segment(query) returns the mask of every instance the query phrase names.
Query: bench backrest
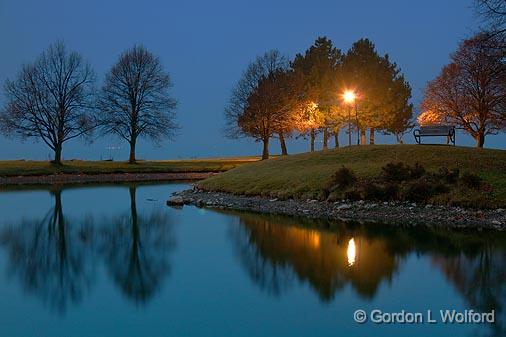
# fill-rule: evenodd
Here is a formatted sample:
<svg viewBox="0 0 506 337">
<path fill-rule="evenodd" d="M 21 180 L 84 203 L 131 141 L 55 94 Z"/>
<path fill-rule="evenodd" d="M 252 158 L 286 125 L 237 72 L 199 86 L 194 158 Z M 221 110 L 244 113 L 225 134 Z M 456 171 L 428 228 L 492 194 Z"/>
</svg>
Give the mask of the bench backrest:
<svg viewBox="0 0 506 337">
<path fill-rule="evenodd" d="M 452 130 L 454 130 L 454 126 L 440 125 L 438 126 L 421 126 L 419 129 L 419 134 L 422 135 L 439 135 L 444 136 L 449 135 Z"/>
</svg>

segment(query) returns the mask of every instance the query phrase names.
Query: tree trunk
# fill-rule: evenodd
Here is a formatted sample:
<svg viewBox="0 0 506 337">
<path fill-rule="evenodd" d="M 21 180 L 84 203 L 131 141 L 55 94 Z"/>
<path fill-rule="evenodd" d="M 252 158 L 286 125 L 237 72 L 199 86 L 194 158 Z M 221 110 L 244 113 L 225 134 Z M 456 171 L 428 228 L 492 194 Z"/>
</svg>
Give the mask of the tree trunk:
<svg viewBox="0 0 506 337">
<path fill-rule="evenodd" d="M 129 189 L 130 194 L 130 198 L 131 224 L 132 224 L 131 231 L 132 239 L 130 259 L 132 265 L 139 265 L 139 254 L 140 236 L 140 232 L 137 208 L 136 205 L 136 188 L 133 184 Z"/>
<path fill-rule="evenodd" d="M 370 137 L 369 143 L 370 145 L 374 145 L 375 143 L 375 130 L 374 128 L 370 128 L 370 134 L 369 139 Z"/>
<path fill-rule="evenodd" d="M 479 148 L 483 148 L 485 140 L 485 137 L 484 132 L 480 131 L 475 137 L 476 143 L 476 147 Z"/>
<path fill-rule="evenodd" d="M 361 129 L 360 132 L 360 145 L 366 145 L 366 129 Z"/>
<path fill-rule="evenodd" d="M 270 159 L 269 158 L 269 138 L 267 137 L 265 138 L 263 138 L 263 147 L 262 160 Z"/>
<path fill-rule="evenodd" d="M 53 163 L 57 165 L 61 165 L 62 145 L 56 145 L 55 147 L 54 154 L 54 158 Z"/>
<path fill-rule="evenodd" d="M 129 188 L 130 200 L 131 206 L 130 204 L 131 213 L 132 223 L 136 224 L 137 222 L 138 214 L 137 216 L 136 199 L 136 187 L 135 185 L 131 185 Z"/>
<path fill-rule="evenodd" d="M 323 150 L 327 150 L 328 148 L 328 128 L 325 127 L 323 130 Z"/>
<path fill-rule="evenodd" d="M 339 148 L 339 128 L 336 128 L 334 131 L 335 147 L 335 148 Z"/>
<path fill-rule="evenodd" d="M 55 201 L 55 205 L 53 215 L 52 229 L 58 231 L 58 258 L 65 261 L 67 254 L 66 235 L 65 217 L 64 219 L 63 213 L 61 195 L 61 189 L 57 189 L 54 193 Z M 57 228 L 53 227 L 57 226 Z"/>
<path fill-rule="evenodd" d="M 129 163 L 135 163 L 136 161 L 136 153 L 135 155 L 136 149 L 136 140 L 134 137 L 130 142 L 130 150 L 129 159 Z"/>
<path fill-rule="evenodd" d="M 279 134 L 279 138 L 281 149 L 281 154 L 283 155 L 287 155 L 287 149 L 285 140 L 284 135 L 281 131 Z"/>
<path fill-rule="evenodd" d="M 315 151 L 315 130 L 313 129 L 311 129 L 310 134 L 310 151 L 313 152 Z"/>
</svg>

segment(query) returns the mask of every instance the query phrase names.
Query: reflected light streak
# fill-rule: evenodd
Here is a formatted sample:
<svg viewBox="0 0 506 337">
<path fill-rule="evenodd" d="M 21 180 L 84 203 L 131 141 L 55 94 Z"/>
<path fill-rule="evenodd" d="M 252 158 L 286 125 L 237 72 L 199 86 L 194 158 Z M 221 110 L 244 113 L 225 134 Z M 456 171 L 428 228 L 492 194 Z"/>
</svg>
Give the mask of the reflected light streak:
<svg viewBox="0 0 506 337">
<path fill-rule="evenodd" d="M 356 258 L 356 247 L 355 243 L 354 238 L 351 238 L 348 243 L 347 254 L 348 261 L 348 265 L 350 266 L 354 265 Z"/>
</svg>

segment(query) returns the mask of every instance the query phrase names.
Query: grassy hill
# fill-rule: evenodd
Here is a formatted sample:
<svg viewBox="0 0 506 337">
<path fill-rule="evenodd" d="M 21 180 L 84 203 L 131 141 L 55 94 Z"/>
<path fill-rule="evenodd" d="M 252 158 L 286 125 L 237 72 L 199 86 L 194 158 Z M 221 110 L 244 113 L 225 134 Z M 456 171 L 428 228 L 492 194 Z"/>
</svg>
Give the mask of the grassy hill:
<svg viewBox="0 0 506 337">
<path fill-rule="evenodd" d="M 15 176 L 38 175 L 45 175 L 62 173 L 73 174 L 93 174 L 116 173 L 160 173 L 183 172 L 219 172 L 226 171 L 241 165 L 259 160 L 259 157 L 237 157 L 233 158 L 224 158 L 202 159 L 180 160 L 148 161 L 139 161 L 135 164 L 129 164 L 128 162 L 112 161 L 82 161 L 78 160 L 64 161 L 62 166 L 54 165 L 46 161 L 27 161 L 23 160 L 11 161 L 0 161 L 0 176 L 4 177 Z"/>
<path fill-rule="evenodd" d="M 428 171 L 437 171 L 440 167 L 457 168 L 462 172 L 474 173 L 480 176 L 484 182 L 490 185 L 493 191 L 489 194 L 495 205 L 506 205 L 506 151 L 501 150 L 481 149 L 432 145 L 370 145 L 348 147 L 332 150 L 307 153 L 275 158 L 265 161 L 261 161 L 242 166 L 223 173 L 200 182 L 199 186 L 205 189 L 228 192 L 237 194 L 258 195 L 286 198 L 292 197 L 299 198 L 321 198 L 321 191 L 328 183 L 332 174 L 342 166 L 352 169 L 360 179 L 371 178 L 380 174 L 382 167 L 388 163 L 403 162 L 409 164 L 421 163 Z M 470 197 L 457 195 L 454 198 Z"/>
</svg>

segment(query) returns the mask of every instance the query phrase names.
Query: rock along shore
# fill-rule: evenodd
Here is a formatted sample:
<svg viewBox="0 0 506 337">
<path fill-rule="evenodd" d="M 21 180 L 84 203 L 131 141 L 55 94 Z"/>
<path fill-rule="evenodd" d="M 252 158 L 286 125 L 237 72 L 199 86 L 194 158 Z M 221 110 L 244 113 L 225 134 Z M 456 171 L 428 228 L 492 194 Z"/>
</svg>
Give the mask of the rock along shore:
<svg viewBox="0 0 506 337">
<path fill-rule="evenodd" d="M 313 200 L 284 200 L 272 199 L 254 196 L 245 196 L 199 190 L 195 189 L 176 192 L 166 203 L 171 206 L 181 206 L 186 204 L 209 208 L 226 209 L 295 216 L 300 216 L 317 219 L 322 219 L 379 223 L 390 224 L 400 226 L 414 226 L 459 228 L 488 229 L 501 231 L 506 229 L 506 210 L 502 209 L 488 210 L 478 210 L 462 208 L 399 202 L 375 202 L 355 201 L 330 202 Z"/>
<path fill-rule="evenodd" d="M 215 174 L 214 172 L 175 172 L 173 173 L 123 173 L 101 174 L 62 174 L 31 176 L 22 176 L 0 177 L 0 186 L 5 185 L 29 185 L 52 184 L 92 183 L 102 183 L 129 182 L 152 181 L 196 180 L 205 179 Z"/>
</svg>

